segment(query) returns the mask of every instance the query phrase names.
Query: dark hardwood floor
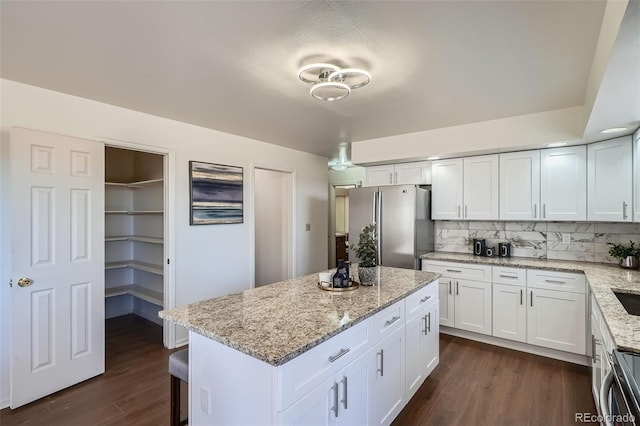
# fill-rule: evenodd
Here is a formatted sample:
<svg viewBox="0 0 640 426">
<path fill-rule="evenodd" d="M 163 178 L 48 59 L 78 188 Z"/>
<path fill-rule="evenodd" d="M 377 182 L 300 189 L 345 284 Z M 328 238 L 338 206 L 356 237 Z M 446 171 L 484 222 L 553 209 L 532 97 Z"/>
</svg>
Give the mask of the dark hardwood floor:
<svg viewBox="0 0 640 426">
<path fill-rule="evenodd" d="M 168 373 L 168 357 L 172 351 L 165 349 L 162 342 L 162 327 L 135 315 L 127 315 L 106 321 L 106 372 L 102 375 L 61 391 L 15 410 L 5 409 L 0 412 L 0 426 L 23 425 L 47 425 L 74 426 L 103 425 L 169 425 L 170 393 L 170 377 Z M 182 384 L 182 409 L 185 417 L 187 412 L 187 386 Z"/>
<path fill-rule="evenodd" d="M 534 425 L 549 426 L 574 424 L 574 412 L 596 413 L 591 394 L 589 371 L 584 367 L 441 334 L 440 343 L 440 363 L 395 421 L 394 426 L 459 425 Z M 107 354 L 105 374 L 72 387 L 15 410 L 7 409 L 0 411 L 0 425 L 62 425 L 66 426 L 105 425 L 165 425 L 169 423 L 169 376 L 167 370 L 169 351 L 162 347 L 162 331 L 160 327 L 134 315 L 130 315 L 106 321 Z M 186 387 L 183 383 L 182 391 L 183 409 L 186 414 Z"/>
<path fill-rule="evenodd" d="M 575 413 L 597 413 L 592 397 L 589 370 L 585 367 L 446 335 L 440 335 L 440 363 L 393 423 L 394 426 L 419 425 L 526 425 L 555 426 L 575 424 Z"/>
</svg>

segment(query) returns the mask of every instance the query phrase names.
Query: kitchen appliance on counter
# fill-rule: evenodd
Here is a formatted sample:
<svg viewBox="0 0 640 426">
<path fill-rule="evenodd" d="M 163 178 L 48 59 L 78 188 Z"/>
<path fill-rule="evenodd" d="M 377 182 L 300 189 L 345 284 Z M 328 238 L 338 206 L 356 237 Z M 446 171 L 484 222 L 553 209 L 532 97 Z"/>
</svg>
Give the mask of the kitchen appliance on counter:
<svg viewBox="0 0 640 426">
<path fill-rule="evenodd" d="M 511 251 L 512 247 L 510 243 L 499 243 L 498 246 L 498 251 L 497 255 L 500 257 L 510 258 L 511 256 Z"/>
<path fill-rule="evenodd" d="M 431 207 L 431 189 L 414 185 L 395 185 L 393 186 L 367 187 L 349 189 L 349 227 L 351 234 L 351 246 L 357 244 L 357 236 L 362 228 L 370 224 L 375 224 L 378 237 L 378 263 L 383 266 L 416 269 L 420 269 L 420 255 L 434 251 L 434 224 L 430 217 Z M 352 251 L 349 258 L 357 260 L 356 253 Z"/>
<path fill-rule="evenodd" d="M 622 351 L 614 350 L 612 354 L 604 354 L 612 367 L 603 381 L 599 399 L 600 413 L 603 417 L 605 425 L 618 425 L 631 426 L 640 425 L 640 354 Z"/>
<path fill-rule="evenodd" d="M 479 256 L 484 256 L 486 251 L 486 240 L 484 239 L 473 239 L 473 254 Z"/>
</svg>

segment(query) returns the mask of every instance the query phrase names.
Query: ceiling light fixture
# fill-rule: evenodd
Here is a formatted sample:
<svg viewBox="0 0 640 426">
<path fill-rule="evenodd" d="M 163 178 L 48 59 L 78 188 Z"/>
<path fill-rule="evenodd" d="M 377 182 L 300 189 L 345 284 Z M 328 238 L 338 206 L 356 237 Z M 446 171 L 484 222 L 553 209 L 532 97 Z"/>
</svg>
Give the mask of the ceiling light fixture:
<svg viewBox="0 0 640 426">
<path fill-rule="evenodd" d="M 622 132 L 627 130 L 627 128 L 625 127 L 613 127 L 615 128 L 611 128 L 605 129 L 600 131 L 601 134 L 606 134 L 617 133 Z"/>
<path fill-rule="evenodd" d="M 336 65 L 325 63 L 316 63 L 303 66 L 298 72 L 298 76 L 300 80 L 311 85 L 310 94 L 314 99 L 331 102 L 343 99 L 350 95 L 352 90 L 363 87 L 371 82 L 371 76 L 367 71 L 354 68 L 342 68 Z"/>
<path fill-rule="evenodd" d="M 547 144 L 547 147 L 559 147 L 567 145 L 567 142 L 557 142 L 555 143 L 551 143 Z"/>
</svg>

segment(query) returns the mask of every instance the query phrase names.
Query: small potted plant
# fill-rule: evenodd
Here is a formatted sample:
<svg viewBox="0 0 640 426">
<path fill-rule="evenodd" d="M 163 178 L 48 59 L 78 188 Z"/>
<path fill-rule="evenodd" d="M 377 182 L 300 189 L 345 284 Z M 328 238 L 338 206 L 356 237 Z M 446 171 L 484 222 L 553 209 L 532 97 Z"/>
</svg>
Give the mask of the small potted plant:
<svg viewBox="0 0 640 426">
<path fill-rule="evenodd" d="M 359 242 L 354 248 L 356 254 L 359 260 L 358 267 L 358 274 L 361 285 L 374 285 L 376 274 L 376 268 L 378 256 L 377 249 L 377 238 L 375 234 L 375 227 L 372 223 L 362 228 L 362 229 L 359 235 Z"/>
<path fill-rule="evenodd" d="M 623 268 L 630 269 L 637 269 L 639 265 L 639 261 L 638 257 L 640 254 L 640 247 L 636 247 L 634 242 L 630 241 L 628 245 L 624 244 L 606 243 L 610 246 L 609 250 L 609 254 L 612 258 L 619 259 L 619 266 Z"/>
</svg>

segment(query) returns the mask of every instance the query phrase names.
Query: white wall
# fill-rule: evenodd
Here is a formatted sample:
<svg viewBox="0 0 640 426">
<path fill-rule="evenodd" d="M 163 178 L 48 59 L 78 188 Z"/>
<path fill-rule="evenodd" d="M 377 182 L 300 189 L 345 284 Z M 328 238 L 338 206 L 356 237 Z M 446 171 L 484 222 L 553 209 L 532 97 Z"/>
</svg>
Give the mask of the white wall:
<svg viewBox="0 0 640 426">
<path fill-rule="evenodd" d="M 11 276 L 9 269 L 9 233 L 7 181 L 9 174 L 7 168 L 10 127 L 15 126 L 89 139 L 95 136 L 126 141 L 175 150 L 176 173 L 173 177 L 176 189 L 175 210 L 175 253 L 176 304 L 181 305 L 250 288 L 251 233 L 250 229 L 252 204 L 248 172 L 253 161 L 258 161 L 262 164 L 296 171 L 295 194 L 296 260 L 294 273 L 298 275 L 316 272 L 327 268 L 327 193 L 328 175 L 326 158 L 196 126 L 6 80 L 0 80 L 1 123 L 0 154 L 2 194 L 0 198 L 1 272 L 0 283 L 0 402 L 6 403 L 9 393 L 9 344 L 10 290 L 6 284 Z M 197 160 L 245 167 L 245 200 L 244 223 L 231 225 L 189 226 L 188 160 Z M 311 223 L 311 232 L 305 232 L 305 223 Z M 179 333 L 178 338 L 187 336 Z"/>
</svg>

